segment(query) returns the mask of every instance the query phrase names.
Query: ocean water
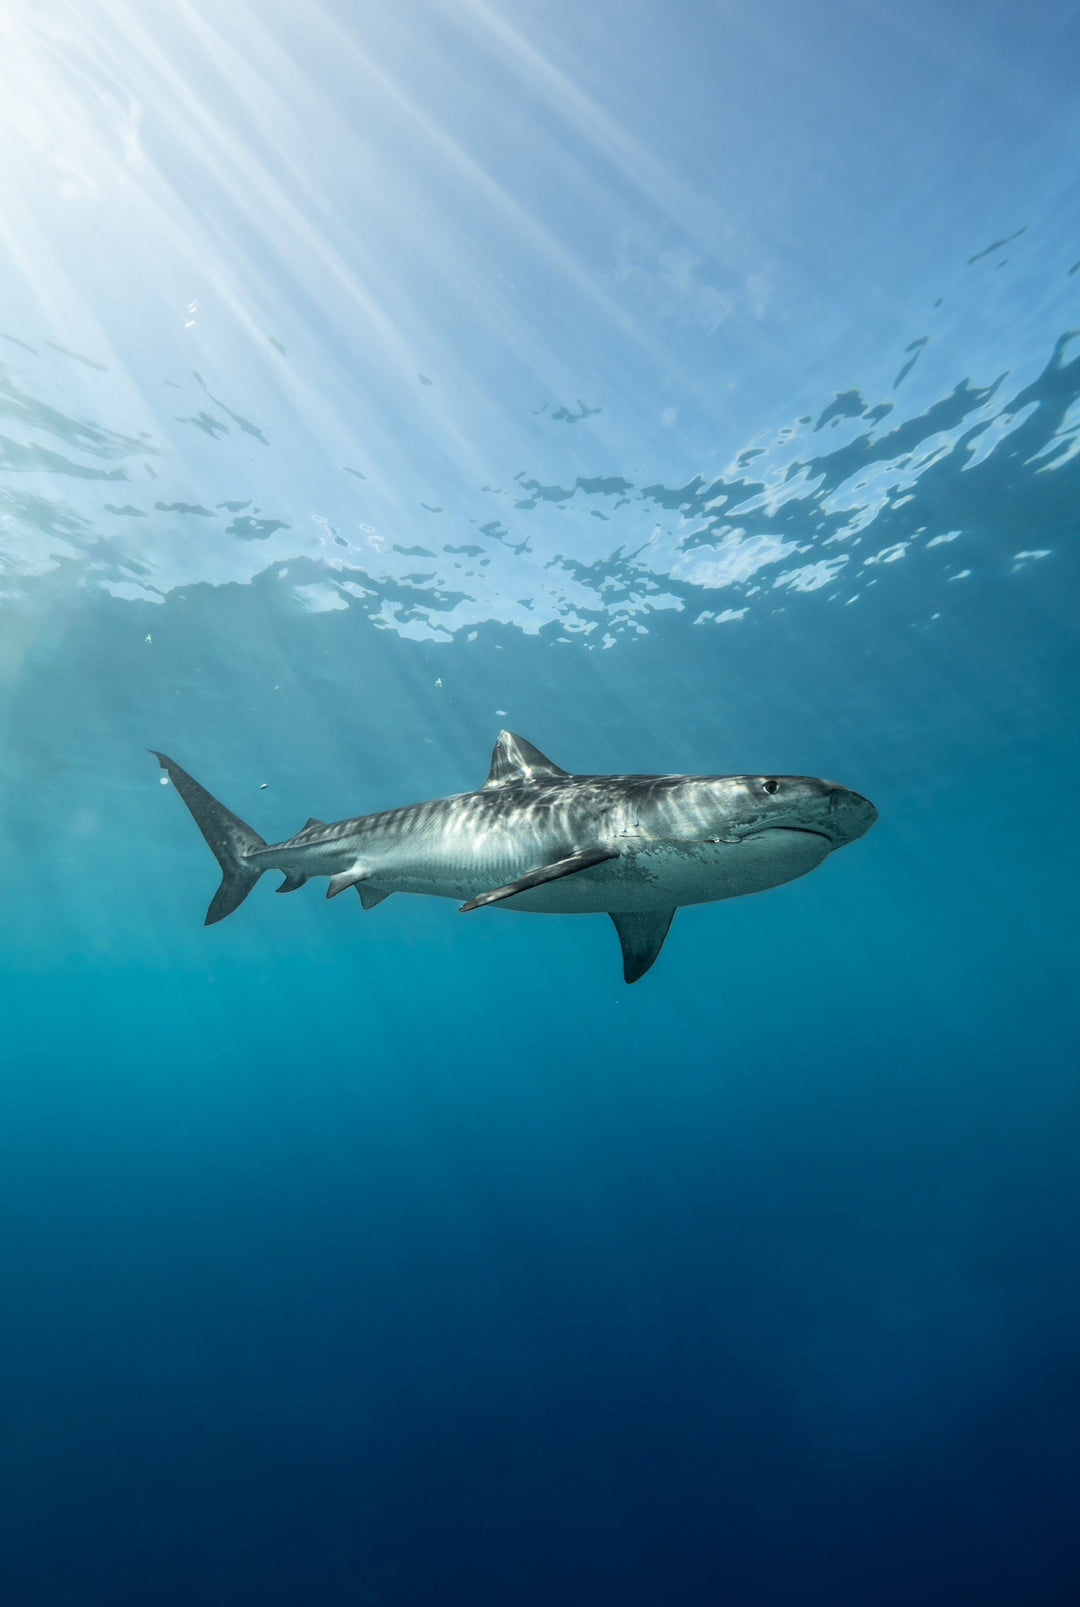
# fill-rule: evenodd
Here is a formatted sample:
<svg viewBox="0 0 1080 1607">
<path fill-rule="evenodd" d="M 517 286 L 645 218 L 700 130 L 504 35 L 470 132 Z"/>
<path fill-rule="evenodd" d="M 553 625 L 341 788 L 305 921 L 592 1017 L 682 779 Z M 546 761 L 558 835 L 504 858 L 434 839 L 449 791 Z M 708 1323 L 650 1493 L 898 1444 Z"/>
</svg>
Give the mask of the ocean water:
<svg viewBox="0 0 1080 1607">
<path fill-rule="evenodd" d="M 414 0 L 397 8 L 48 0 L 9 8 L 0 58 L 0 908 L 0 1488 L 0 1596 L 14 1607 L 597 1607 L 1070 1605 L 1080 1599 L 1080 1081 L 1076 1047 L 1077 529 L 1080 518 L 1080 10 L 1070 3 L 643 4 Z M 655 968 L 628 989 L 606 916 L 529 916 L 435 899 L 273 898 L 265 881 L 223 925 L 202 926 L 217 867 L 147 749 L 164 749 L 264 836 L 480 785 L 499 729 L 516 730 L 571 772 L 803 773 L 840 780 L 876 802 L 878 825 L 806 878 L 757 896 L 681 910 Z"/>
</svg>

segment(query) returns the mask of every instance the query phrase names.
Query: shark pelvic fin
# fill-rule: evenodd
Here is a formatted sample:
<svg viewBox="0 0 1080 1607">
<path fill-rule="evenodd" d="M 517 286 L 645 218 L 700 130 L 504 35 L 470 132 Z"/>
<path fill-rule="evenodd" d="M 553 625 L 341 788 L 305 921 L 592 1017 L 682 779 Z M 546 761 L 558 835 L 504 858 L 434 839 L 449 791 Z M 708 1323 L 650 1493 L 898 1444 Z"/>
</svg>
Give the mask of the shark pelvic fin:
<svg viewBox="0 0 1080 1607">
<path fill-rule="evenodd" d="M 355 867 L 351 869 L 331 876 L 326 895 L 328 899 L 333 898 L 349 887 L 366 880 L 368 874 L 366 870 Z"/>
<path fill-rule="evenodd" d="M 494 903 L 618 857 L 617 850 L 596 847 L 578 852 L 564 859 L 539 868 L 503 886 L 476 896 L 461 906 L 459 912 L 467 912 L 482 906 Z"/>
<path fill-rule="evenodd" d="M 610 912 L 621 943 L 625 982 L 631 984 L 640 979 L 652 966 L 659 954 L 668 933 L 675 911 L 671 910 L 662 912 Z"/>
<path fill-rule="evenodd" d="M 367 910 L 374 907 L 390 896 L 390 892 L 376 889 L 361 883 L 356 886 L 363 908 Z"/>
<path fill-rule="evenodd" d="M 305 875 L 286 874 L 284 881 L 274 890 L 278 893 L 288 893 L 297 890 L 303 886 L 309 878 Z"/>
<path fill-rule="evenodd" d="M 489 775 L 481 790 L 537 781 L 565 779 L 569 773 L 555 765 L 528 741 L 504 729 L 499 734 L 493 752 Z"/>
<path fill-rule="evenodd" d="M 189 810 L 222 869 L 222 882 L 207 911 L 205 925 L 215 924 L 236 909 L 254 886 L 266 867 L 254 867 L 245 862 L 245 856 L 266 846 L 265 841 L 241 820 L 229 811 L 187 773 L 164 754 L 151 750 Z"/>
</svg>

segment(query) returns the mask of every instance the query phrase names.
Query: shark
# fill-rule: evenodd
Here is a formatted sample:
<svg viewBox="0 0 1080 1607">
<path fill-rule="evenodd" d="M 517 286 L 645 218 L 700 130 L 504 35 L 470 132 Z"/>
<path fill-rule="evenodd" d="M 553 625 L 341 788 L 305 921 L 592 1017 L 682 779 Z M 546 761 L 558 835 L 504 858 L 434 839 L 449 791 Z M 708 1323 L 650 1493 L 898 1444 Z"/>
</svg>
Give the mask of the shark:
<svg viewBox="0 0 1080 1607">
<path fill-rule="evenodd" d="M 637 982 L 657 960 L 677 908 L 765 891 L 811 872 L 833 852 L 863 837 L 878 817 L 868 799 L 836 782 L 796 775 L 576 774 L 562 770 L 526 739 L 505 730 L 498 733 L 487 778 L 479 789 L 328 823 L 312 817 L 295 836 L 269 844 L 166 755 L 152 750 L 217 859 L 223 876 L 204 921 L 213 925 L 235 911 L 267 870 L 281 872 L 280 894 L 296 891 L 312 878 L 328 878 L 327 898 L 355 887 L 366 911 L 396 892 L 454 898 L 464 913 L 487 907 L 531 913 L 608 914 L 618 934 L 626 983 Z"/>
</svg>

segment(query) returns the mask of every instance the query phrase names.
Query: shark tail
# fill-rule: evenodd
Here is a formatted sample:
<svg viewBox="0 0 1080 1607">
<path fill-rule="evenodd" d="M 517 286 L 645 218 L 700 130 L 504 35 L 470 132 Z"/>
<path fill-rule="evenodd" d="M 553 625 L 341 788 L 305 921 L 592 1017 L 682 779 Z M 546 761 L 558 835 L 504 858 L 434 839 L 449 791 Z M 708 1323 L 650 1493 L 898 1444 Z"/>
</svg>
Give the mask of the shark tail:
<svg viewBox="0 0 1080 1607">
<path fill-rule="evenodd" d="M 243 901 L 259 879 L 266 867 L 255 867 L 246 862 L 246 855 L 267 845 L 265 841 L 239 818 L 228 810 L 186 772 L 165 755 L 151 750 L 189 810 L 222 869 L 222 882 L 207 911 L 204 925 L 214 924 L 233 912 Z"/>
</svg>

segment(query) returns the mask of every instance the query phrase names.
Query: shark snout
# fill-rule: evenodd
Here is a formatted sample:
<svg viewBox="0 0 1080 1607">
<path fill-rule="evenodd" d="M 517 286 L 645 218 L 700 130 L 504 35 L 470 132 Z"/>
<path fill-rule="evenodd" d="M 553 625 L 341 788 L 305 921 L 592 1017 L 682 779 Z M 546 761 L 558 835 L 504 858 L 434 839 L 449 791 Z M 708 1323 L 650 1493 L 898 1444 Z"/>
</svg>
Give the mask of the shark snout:
<svg viewBox="0 0 1080 1607">
<path fill-rule="evenodd" d="M 839 784 L 825 783 L 829 790 L 828 801 L 824 826 L 836 847 L 858 839 L 868 831 L 878 819 L 876 807 L 863 796 Z"/>
</svg>

